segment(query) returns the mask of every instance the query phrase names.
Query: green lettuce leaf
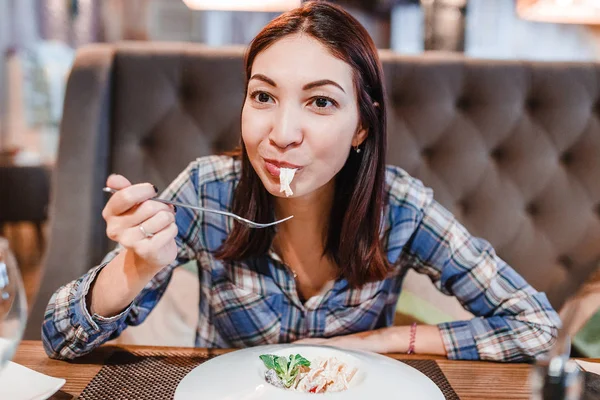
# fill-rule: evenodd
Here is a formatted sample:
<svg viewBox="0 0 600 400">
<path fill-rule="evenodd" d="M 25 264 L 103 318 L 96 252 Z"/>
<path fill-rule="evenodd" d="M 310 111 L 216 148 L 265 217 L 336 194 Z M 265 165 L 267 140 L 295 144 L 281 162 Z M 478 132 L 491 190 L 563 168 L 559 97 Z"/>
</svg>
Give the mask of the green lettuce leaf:
<svg viewBox="0 0 600 400">
<path fill-rule="evenodd" d="M 276 365 L 275 363 L 275 359 L 277 356 L 266 354 L 264 355 L 260 355 L 260 359 L 262 360 L 264 364 L 267 369 L 272 369 L 277 371 Z"/>
<path fill-rule="evenodd" d="M 310 361 L 300 355 L 301 354 L 290 355 L 289 358 L 269 354 L 265 354 L 259 356 L 267 369 L 271 369 L 275 371 L 277 375 L 282 381 L 285 387 L 290 388 L 300 371 L 300 367 L 310 367 Z"/>
</svg>

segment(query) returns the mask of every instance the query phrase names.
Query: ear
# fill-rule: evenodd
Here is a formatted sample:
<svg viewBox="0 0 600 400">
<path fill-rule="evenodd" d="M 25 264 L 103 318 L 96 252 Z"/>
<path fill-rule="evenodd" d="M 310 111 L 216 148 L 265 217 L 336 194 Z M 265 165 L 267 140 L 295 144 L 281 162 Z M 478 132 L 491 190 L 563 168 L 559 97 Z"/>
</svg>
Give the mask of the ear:
<svg viewBox="0 0 600 400">
<path fill-rule="evenodd" d="M 354 135 L 352 142 L 352 146 L 355 147 L 360 146 L 368 136 L 368 130 L 365 128 L 360 127 Z"/>
</svg>

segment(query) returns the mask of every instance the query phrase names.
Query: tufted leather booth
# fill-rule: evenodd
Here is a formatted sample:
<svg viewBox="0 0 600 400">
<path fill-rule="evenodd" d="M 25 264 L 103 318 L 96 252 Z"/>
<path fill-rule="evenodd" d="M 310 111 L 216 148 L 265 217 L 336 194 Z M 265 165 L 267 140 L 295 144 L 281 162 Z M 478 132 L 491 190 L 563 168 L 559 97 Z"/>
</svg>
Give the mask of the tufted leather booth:
<svg viewBox="0 0 600 400">
<path fill-rule="evenodd" d="M 546 292 L 557 309 L 597 265 L 593 262 L 600 254 L 600 66 L 595 64 L 542 63 L 470 60 L 455 55 L 433 54 L 410 58 L 382 51 L 389 116 L 388 163 L 400 166 L 435 190 L 435 196 L 474 234 L 490 240 L 500 255 L 535 287 Z M 150 181 L 163 189 L 193 158 L 233 148 L 239 141 L 239 118 L 244 86 L 241 48 L 213 49 L 194 44 L 123 43 L 116 45 L 93 45 L 79 52 L 68 83 L 51 211 L 51 234 L 43 281 L 25 336 L 36 339 L 46 303 L 53 291 L 98 263 L 109 248 L 101 213 L 106 198 L 100 190 L 109 172 L 122 173 L 135 182 Z"/>
</svg>

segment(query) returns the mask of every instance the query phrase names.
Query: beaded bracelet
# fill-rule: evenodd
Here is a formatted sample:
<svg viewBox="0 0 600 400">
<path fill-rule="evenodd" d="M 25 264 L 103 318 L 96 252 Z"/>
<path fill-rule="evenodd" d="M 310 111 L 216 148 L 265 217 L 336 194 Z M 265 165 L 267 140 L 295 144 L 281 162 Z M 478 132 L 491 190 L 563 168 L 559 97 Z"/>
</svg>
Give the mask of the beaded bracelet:
<svg viewBox="0 0 600 400">
<path fill-rule="evenodd" d="M 416 333 L 417 323 L 413 322 L 411 326 L 410 333 L 410 337 L 409 346 L 407 352 L 407 354 L 414 354 L 415 348 Z"/>
</svg>

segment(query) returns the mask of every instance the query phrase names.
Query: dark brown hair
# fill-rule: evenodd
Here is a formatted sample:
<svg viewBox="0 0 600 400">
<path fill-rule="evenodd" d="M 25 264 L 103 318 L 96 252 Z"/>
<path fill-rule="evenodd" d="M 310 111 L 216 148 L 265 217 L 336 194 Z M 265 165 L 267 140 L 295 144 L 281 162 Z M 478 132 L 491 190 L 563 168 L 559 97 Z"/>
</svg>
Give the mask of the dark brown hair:
<svg viewBox="0 0 600 400">
<path fill-rule="evenodd" d="M 358 21 L 340 7 L 325 2 L 311 1 L 274 19 L 253 39 L 245 56 L 246 90 L 251 73 L 253 62 L 257 55 L 280 39 L 293 34 L 307 34 L 322 43 L 333 55 L 349 64 L 353 70 L 353 78 L 357 94 L 361 126 L 369 131 L 359 154 L 352 151 L 344 166 L 336 176 L 334 203 L 331 211 L 324 251 L 324 255 L 330 256 L 340 268 L 340 273 L 352 287 L 360 287 L 366 282 L 384 279 L 388 270 L 388 264 L 379 237 L 382 211 L 384 206 L 383 194 L 385 181 L 386 119 L 381 66 L 376 48 L 368 33 Z M 242 140 L 240 153 L 241 161 L 241 179 L 235 190 L 232 211 L 249 219 L 265 223 L 274 219 L 272 196 L 266 190 L 251 164 Z M 262 255 L 269 250 L 275 233 L 275 229 L 252 229 L 235 222 L 232 231 L 216 254 L 217 258 L 227 261 L 234 261 Z"/>
</svg>

